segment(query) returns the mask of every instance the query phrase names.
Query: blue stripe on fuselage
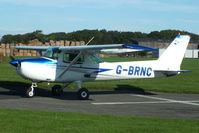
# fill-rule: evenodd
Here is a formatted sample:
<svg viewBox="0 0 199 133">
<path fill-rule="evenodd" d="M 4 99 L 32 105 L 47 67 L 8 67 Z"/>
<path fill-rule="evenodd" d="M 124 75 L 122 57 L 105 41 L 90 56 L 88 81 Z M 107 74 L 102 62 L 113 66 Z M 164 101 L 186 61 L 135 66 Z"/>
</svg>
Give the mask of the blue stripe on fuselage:
<svg viewBox="0 0 199 133">
<path fill-rule="evenodd" d="M 22 63 L 31 63 L 44 64 L 57 64 L 57 61 L 53 61 L 49 59 L 43 58 L 27 58 L 25 59 L 20 59 L 18 60 Z"/>
</svg>

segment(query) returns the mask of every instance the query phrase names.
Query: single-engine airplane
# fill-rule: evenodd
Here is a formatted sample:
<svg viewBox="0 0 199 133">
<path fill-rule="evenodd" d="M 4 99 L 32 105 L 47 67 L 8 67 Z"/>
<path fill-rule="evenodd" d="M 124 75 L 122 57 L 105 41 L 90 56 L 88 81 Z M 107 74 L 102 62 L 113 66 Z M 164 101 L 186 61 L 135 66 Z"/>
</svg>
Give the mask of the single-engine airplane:
<svg viewBox="0 0 199 133">
<path fill-rule="evenodd" d="M 21 49 L 36 50 L 41 52 L 43 50 L 47 50 L 42 56 L 38 58 L 34 58 L 20 59 L 10 61 L 10 65 L 11 64 L 16 67 L 17 73 L 24 78 L 32 81 L 32 85 L 28 88 L 26 93 L 27 97 L 34 97 L 34 90 L 37 86 L 37 82 L 51 82 L 64 83 L 64 86 L 56 85 L 52 87 L 52 95 L 61 95 L 63 92 L 63 88 L 68 87 L 66 86 L 73 82 L 76 82 L 78 90 L 78 98 L 84 100 L 89 99 L 89 93 L 88 89 L 82 87 L 81 83 L 88 81 L 110 80 L 133 79 L 150 78 L 167 77 L 174 76 L 180 74 L 180 72 L 186 72 L 186 70 L 180 70 L 181 63 L 183 59 L 186 49 L 190 40 L 190 36 L 186 35 L 178 35 L 161 56 L 157 60 L 145 61 L 116 62 L 112 63 L 108 62 L 103 62 L 95 53 L 107 53 L 105 52 L 114 53 L 119 53 L 137 51 L 141 51 L 145 50 L 150 51 L 158 50 L 151 48 L 137 45 L 129 44 L 122 44 L 100 45 L 69 46 L 60 47 L 40 46 L 17 46 L 14 48 Z"/>
</svg>

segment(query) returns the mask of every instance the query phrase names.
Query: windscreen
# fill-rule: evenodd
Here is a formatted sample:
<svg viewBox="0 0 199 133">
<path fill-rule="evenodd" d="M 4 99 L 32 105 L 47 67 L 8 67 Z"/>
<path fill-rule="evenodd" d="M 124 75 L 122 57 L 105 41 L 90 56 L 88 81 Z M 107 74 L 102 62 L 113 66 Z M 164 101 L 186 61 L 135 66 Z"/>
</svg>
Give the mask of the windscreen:
<svg viewBox="0 0 199 133">
<path fill-rule="evenodd" d="M 57 60 L 61 51 L 59 49 L 55 48 L 51 48 L 47 50 L 43 55 L 43 57 L 44 57 Z"/>
</svg>

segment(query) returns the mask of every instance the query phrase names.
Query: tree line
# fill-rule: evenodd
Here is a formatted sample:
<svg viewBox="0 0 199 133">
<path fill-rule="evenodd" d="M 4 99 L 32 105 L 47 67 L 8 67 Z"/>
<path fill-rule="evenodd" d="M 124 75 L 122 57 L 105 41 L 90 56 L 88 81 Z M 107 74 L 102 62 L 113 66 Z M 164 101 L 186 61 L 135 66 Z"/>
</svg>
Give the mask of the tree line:
<svg viewBox="0 0 199 133">
<path fill-rule="evenodd" d="M 154 31 L 149 33 L 135 32 L 128 32 L 112 31 L 108 31 L 104 29 L 102 30 L 84 30 L 67 33 L 63 32 L 52 33 L 48 34 L 43 34 L 42 30 L 37 30 L 33 32 L 24 34 L 10 35 L 12 34 L 5 35 L 1 38 L 0 43 L 22 43 L 27 44 L 31 40 L 37 39 L 42 42 L 48 42 L 51 40 L 58 41 L 62 40 L 79 41 L 83 41 L 88 42 L 92 37 L 96 37 L 95 38 L 92 42 L 92 44 L 99 44 L 128 43 L 138 43 L 138 41 L 169 41 L 174 39 L 179 33 L 183 34 L 187 34 L 191 36 L 192 40 L 190 41 L 195 42 L 199 42 L 199 35 L 187 32 L 187 31 L 174 30 L 170 30 Z"/>
</svg>

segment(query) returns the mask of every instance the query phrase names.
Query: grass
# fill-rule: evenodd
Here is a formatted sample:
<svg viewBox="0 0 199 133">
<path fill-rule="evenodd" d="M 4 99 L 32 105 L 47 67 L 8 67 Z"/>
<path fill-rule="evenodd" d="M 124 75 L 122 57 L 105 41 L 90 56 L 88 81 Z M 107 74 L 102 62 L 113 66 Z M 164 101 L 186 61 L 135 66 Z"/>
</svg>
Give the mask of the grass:
<svg viewBox="0 0 199 133">
<path fill-rule="evenodd" d="M 113 81 L 87 82 L 83 83 L 83 86 L 90 89 L 100 89 L 108 90 L 106 89 L 112 90 L 121 89 L 119 90 L 126 89 L 136 90 L 149 91 L 167 92 L 174 93 L 199 93 L 199 77 L 198 79 L 199 71 L 199 60 L 197 59 L 184 59 L 182 63 L 182 69 L 187 70 L 191 70 L 192 72 L 187 73 L 183 73 L 177 76 L 173 77 L 166 78 L 146 79 L 121 80 L 117 81 Z M 8 60 L 6 62 L 2 62 L 0 66 L 0 84 L 3 84 L 20 85 L 18 86 L 30 84 L 32 82 L 23 79 L 18 75 L 16 73 L 14 67 L 13 67 L 7 62 Z M 123 61 L 142 60 L 148 60 L 150 59 L 142 58 L 135 58 L 137 59 L 131 58 L 123 58 L 117 57 L 119 58 L 105 58 L 106 61 L 113 61 L 111 62 L 118 61 Z M 39 87 L 52 87 L 53 83 L 51 86 L 47 86 L 46 82 L 41 84 L 39 84 Z M 75 85 L 73 84 L 68 87 L 72 88 L 76 86 Z"/>
<path fill-rule="evenodd" d="M 150 118 L 132 117 L 104 115 L 84 114 L 77 113 L 57 112 L 35 111 L 20 110 L 8 109 L 0 109 L 0 132 L 3 133 L 59 133 L 71 133 L 69 132 L 76 133 L 119 133 L 123 132 L 128 133 L 190 133 L 199 133 L 199 120 L 185 119 L 172 119 Z M 185 59 L 182 65 L 182 69 L 192 70 L 194 72 L 182 74 L 176 77 L 157 79 L 150 79 L 128 80 L 96 82 L 92 82 L 84 83 L 86 87 L 97 89 L 134 89 L 146 91 L 159 91 L 163 92 L 194 93 L 199 93 L 199 89 L 198 88 L 199 84 L 198 80 L 199 70 L 198 68 L 199 64 L 199 60 L 189 59 Z M 13 67 L 6 62 L 2 62 L 0 65 L 0 84 L 15 85 L 21 86 L 30 84 L 30 81 L 25 80 L 18 76 L 15 71 Z M 112 59 L 110 58 L 105 60 L 115 61 L 122 60 L 120 58 Z M 122 59 L 126 61 L 132 60 L 128 58 Z M 39 84 L 44 87 L 48 86 L 45 84 Z"/>
<path fill-rule="evenodd" d="M 183 119 L 168 119 L 150 118 L 128 117 L 105 115 L 94 115 L 74 113 L 56 112 L 34 111 L 16 110 L 4 109 L 0 109 L 0 132 L 5 133 L 64 133 L 71 133 L 69 132 L 76 133 L 123 133 L 121 132 L 128 133 L 189 133 L 198 133 L 199 129 L 198 124 L 199 124 L 199 120 Z"/>
</svg>

